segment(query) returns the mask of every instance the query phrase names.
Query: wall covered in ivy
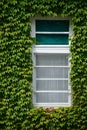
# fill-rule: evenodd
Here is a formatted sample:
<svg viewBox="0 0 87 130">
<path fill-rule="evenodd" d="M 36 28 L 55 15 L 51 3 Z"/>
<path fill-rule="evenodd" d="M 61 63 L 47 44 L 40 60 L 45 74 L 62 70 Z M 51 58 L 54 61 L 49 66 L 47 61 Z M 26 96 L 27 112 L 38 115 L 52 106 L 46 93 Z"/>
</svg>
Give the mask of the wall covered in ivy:
<svg viewBox="0 0 87 130">
<path fill-rule="evenodd" d="M 81 1 L 73 0 L 18 0 L 1 0 L 0 3 L 0 129 L 3 130 L 86 130 L 87 128 L 87 2 L 80 0 Z M 70 50 L 71 52 L 70 57 L 71 55 L 71 71 L 70 75 L 72 91 L 72 106 L 68 108 L 57 108 L 59 109 L 51 108 L 32 108 L 32 101 L 31 97 L 32 93 L 32 72 L 31 49 L 33 43 L 34 45 L 34 40 L 30 36 L 31 24 L 29 18 L 39 15 L 43 16 L 50 16 L 55 17 L 61 14 L 62 17 L 67 16 L 71 17 L 72 21 L 72 27 L 74 32 L 74 36 L 71 42 Z"/>
</svg>

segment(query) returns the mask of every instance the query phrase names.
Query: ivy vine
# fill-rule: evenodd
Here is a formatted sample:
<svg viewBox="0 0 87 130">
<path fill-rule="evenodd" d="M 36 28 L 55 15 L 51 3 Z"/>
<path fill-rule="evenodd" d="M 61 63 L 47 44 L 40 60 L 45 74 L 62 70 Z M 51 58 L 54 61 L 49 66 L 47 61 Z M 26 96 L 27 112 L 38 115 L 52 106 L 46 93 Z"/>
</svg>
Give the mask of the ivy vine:
<svg viewBox="0 0 87 130">
<path fill-rule="evenodd" d="M 86 130 L 87 128 L 87 71 L 87 2 L 82 0 L 79 1 L 75 0 L 37 0 L 0 0 L 0 14 L 1 12 L 0 19 L 0 126 L 1 130 L 47 130 L 75 130 Z M 31 53 L 32 45 L 34 42 L 30 35 L 31 27 L 31 23 L 29 19 L 34 16 L 39 15 L 44 16 L 50 16 L 55 17 L 61 14 L 62 17 L 69 16 L 72 18 L 72 27 L 74 32 L 74 36 L 71 42 L 70 50 L 71 52 L 71 73 L 70 73 L 72 92 L 72 106 L 68 108 L 57 108 L 59 109 L 51 108 L 47 109 L 41 108 L 32 108 L 32 97 L 31 99 L 32 92 L 32 68 Z"/>
</svg>

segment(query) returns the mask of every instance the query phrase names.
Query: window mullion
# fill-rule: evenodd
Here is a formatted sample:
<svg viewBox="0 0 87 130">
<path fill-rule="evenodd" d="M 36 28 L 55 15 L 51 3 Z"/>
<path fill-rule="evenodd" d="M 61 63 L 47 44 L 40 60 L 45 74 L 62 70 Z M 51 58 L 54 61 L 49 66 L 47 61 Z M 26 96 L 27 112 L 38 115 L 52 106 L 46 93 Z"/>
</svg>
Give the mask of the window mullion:
<svg viewBox="0 0 87 130">
<path fill-rule="evenodd" d="M 36 34 L 69 34 L 69 32 L 36 32 Z"/>
</svg>

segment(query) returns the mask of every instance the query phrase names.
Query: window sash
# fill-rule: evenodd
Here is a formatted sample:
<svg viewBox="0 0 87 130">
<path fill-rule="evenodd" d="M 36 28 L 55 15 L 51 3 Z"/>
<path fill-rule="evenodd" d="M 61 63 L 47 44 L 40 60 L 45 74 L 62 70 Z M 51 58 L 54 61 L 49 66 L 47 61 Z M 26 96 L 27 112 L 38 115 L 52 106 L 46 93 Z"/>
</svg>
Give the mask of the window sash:
<svg viewBox="0 0 87 130">
<path fill-rule="evenodd" d="M 52 54 L 50 53 L 38 53 L 36 49 L 35 51 L 33 48 L 34 54 L 33 52 L 34 59 L 33 57 L 34 63 L 34 71 L 33 73 L 34 77 L 32 78 L 36 79 L 34 81 L 34 87 L 33 98 L 33 102 L 35 106 L 43 106 L 45 107 L 56 106 L 54 107 L 59 106 L 69 106 L 71 101 L 71 94 L 70 96 L 71 91 L 70 87 L 68 83 L 69 83 L 69 79 L 68 74 L 66 78 L 61 77 L 61 78 L 52 77 L 52 78 L 41 77 L 37 77 L 37 76 L 36 72 L 37 68 L 53 68 L 51 67 L 58 68 L 66 68 L 64 69 L 68 68 L 69 70 L 69 64 L 65 63 L 67 62 L 63 63 L 61 64 L 63 65 L 58 65 L 58 63 L 56 63 L 56 60 L 55 62 L 56 64 L 54 65 L 53 63 L 52 65 L 49 63 L 46 64 L 48 65 L 43 65 L 43 62 L 41 63 L 38 58 L 40 58 L 41 61 L 42 57 L 45 58 L 43 57 L 48 55 L 49 59 L 52 55 L 54 56 L 52 58 L 56 56 L 54 55 L 58 55 L 58 58 L 60 57 L 59 55 L 62 55 L 62 59 L 65 54 L 65 57 L 67 57 L 67 59 L 65 59 L 68 63 L 68 54 L 70 53 L 66 53 L 62 54 L 63 53 L 58 54 L 52 53 Z M 55 93 L 59 95 L 59 93 L 61 94 L 62 92 L 62 94 L 66 93 L 68 95 L 67 102 L 60 102 L 54 101 L 56 102 L 52 101 L 52 102 L 49 100 L 51 100 L 51 98 L 48 100 L 51 102 L 48 102 L 47 102 L 42 99 L 39 101 L 39 98 L 42 94 L 42 97 L 46 96 L 50 94 L 51 96 L 54 95 L 55 95 Z M 53 90 L 52 83 L 47 83 L 48 84 L 50 85 L 51 84 L 51 87 L 47 88 L 49 89 L 46 89 L 46 82 L 54 82 L 54 84 L 56 84 L 55 82 L 67 82 L 68 87 L 67 85 L 66 89 L 65 90 L 63 86 L 61 90 L 61 87 L 62 83 L 59 87 L 58 85 L 59 84 L 55 85 L 55 90 L 54 88 Z M 41 82 L 45 83 L 45 88 L 44 86 L 42 90 L 41 88 L 40 83 Z M 40 45 L 39 47 L 43 48 L 46 46 L 42 47 Z M 50 48 L 49 46 L 48 52 L 49 52 Z M 57 48 L 55 49 L 58 49 L 58 46 L 56 46 Z M 53 62 L 50 59 L 51 63 Z M 43 102 L 43 103 L 41 102 L 42 100 Z M 39 83 L 39 87 L 38 85 Z M 56 95 L 55 97 L 57 97 Z"/>
<path fill-rule="evenodd" d="M 67 45 L 69 44 L 68 40 L 69 32 L 69 20 L 36 20 L 36 32 L 35 30 L 36 34 L 36 41 L 38 45 Z"/>
</svg>

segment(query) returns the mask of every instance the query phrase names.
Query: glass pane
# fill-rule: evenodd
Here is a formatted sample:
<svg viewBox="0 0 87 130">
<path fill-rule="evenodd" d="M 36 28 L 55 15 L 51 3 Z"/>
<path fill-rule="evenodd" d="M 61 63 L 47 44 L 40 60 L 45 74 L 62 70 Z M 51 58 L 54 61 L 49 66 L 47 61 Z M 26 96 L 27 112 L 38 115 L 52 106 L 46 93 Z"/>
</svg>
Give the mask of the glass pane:
<svg viewBox="0 0 87 130">
<path fill-rule="evenodd" d="M 41 44 L 50 45 L 48 44 L 53 45 L 68 45 L 68 34 L 36 34 L 36 38 L 37 44 Z"/>
<path fill-rule="evenodd" d="M 68 66 L 68 54 L 37 54 L 36 57 L 36 65 L 42 66 L 40 65 L 44 66 L 48 65 L 53 66 Z"/>
<path fill-rule="evenodd" d="M 36 31 L 43 32 L 68 32 L 69 30 L 69 20 L 36 20 Z"/>
<path fill-rule="evenodd" d="M 41 68 L 37 68 L 36 71 L 36 77 L 39 78 L 67 78 L 68 76 L 68 69 L 70 68 L 58 68 L 54 67 L 56 68 L 53 67 L 49 68 L 48 66 L 47 68 L 45 67 L 46 68 L 42 67 Z"/>
<path fill-rule="evenodd" d="M 68 103 L 68 95 L 69 97 L 68 93 L 37 93 L 36 96 L 36 102 L 39 103 Z"/>
<path fill-rule="evenodd" d="M 68 80 L 37 80 L 36 85 L 36 90 L 47 90 L 45 91 L 52 90 L 68 90 Z"/>
</svg>

